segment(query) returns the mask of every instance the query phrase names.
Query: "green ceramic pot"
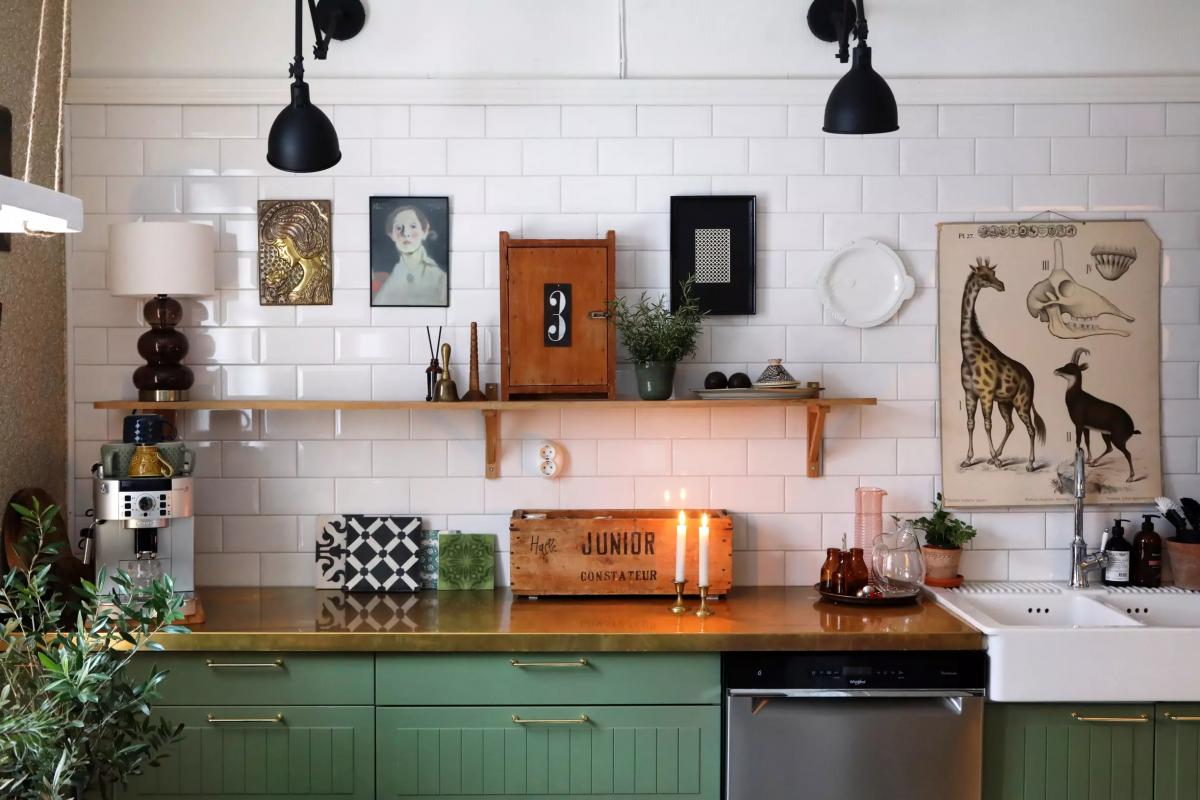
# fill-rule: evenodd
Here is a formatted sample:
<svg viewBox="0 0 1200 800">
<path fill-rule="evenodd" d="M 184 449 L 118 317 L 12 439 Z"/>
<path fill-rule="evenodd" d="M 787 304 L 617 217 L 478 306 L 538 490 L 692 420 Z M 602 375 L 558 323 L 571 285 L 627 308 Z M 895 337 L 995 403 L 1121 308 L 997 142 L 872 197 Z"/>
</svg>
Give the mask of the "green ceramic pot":
<svg viewBox="0 0 1200 800">
<path fill-rule="evenodd" d="M 652 361 L 635 364 L 635 373 L 639 397 L 643 400 L 666 400 L 670 398 L 673 392 L 673 385 L 676 366 L 675 362 Z"/>
</svg>

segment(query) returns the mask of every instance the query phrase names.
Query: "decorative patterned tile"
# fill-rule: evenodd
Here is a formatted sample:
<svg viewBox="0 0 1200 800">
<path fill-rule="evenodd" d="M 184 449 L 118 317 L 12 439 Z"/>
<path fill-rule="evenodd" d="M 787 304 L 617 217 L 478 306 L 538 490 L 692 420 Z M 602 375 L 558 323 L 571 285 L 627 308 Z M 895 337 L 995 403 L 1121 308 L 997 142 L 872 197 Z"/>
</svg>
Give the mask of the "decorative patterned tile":
<svg viewBox="0 0 1200 800">
<path fill-rule="evenodd" d="M 477 589 L 490 590 L 494 588 L 495 578 L 495 536 L 491 534 L 479 534 L 443 532 L 439 539 L 438 590 L 472 590 Z"/>
<path fill-rule="evenodd" d="M 439 589 L 439 565 L 440 537 L 444 535 L 454 535 L 460 532 L 455 530 L 431 530 L 425 532 L 421 546 L 419 567 L 421 589 Z"/>
<path fill-rule="evenodd" d="M 419 567 L 422 533 L 420 517 L 404 517 L 350 515 L 346 519 L 345 571 L 343 589 L 348 592 L 414 592 L 420 590 Z"/>
<path fill-rule="evenodd" d="M 316 589 L 341 589 L 344 582 L 345 568 L 346 518 L 342 516 L 322 516 L 317 518 L 319 531 L 316 539 L 314 552 L 317 568 Z"/>
</svg>

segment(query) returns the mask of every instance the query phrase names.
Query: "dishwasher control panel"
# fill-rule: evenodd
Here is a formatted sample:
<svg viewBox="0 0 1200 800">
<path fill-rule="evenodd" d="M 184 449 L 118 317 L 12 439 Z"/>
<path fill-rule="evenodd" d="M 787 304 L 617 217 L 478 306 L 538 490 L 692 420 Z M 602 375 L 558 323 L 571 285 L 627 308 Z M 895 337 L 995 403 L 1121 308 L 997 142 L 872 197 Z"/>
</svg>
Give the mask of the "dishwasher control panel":
<svg viewBox="0 0 1200 800">
<path fill-rule="evenodd" d="M 727 653 L 723 658 L 724 685 L 730 689 L 753 690 L 935 690 L 939 689 L 981 690 L 986 687 L 987 654 L 982 651 L 905 651 L 900 652 L 756 653 Z"/>
</svg>

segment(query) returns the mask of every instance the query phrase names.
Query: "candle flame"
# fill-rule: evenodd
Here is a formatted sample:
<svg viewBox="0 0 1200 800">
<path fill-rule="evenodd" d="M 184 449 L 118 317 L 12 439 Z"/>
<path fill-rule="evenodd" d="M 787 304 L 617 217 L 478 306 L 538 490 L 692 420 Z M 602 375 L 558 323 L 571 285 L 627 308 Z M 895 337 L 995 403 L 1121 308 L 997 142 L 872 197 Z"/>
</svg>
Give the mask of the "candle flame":
<svg viewBox="0 0 1200 800">
<path fill-rule="evenodd" d="M 707 513 L 703 513 L 702 516 L 701 527 L 707 528 L 709 523 L 709 517 Z"/>
<path fill-rule="evenodd" d="M 686 520 L 684 510 L 680 510 L 678 517 L 678 525 L 686 525 Z"/>
</svg>

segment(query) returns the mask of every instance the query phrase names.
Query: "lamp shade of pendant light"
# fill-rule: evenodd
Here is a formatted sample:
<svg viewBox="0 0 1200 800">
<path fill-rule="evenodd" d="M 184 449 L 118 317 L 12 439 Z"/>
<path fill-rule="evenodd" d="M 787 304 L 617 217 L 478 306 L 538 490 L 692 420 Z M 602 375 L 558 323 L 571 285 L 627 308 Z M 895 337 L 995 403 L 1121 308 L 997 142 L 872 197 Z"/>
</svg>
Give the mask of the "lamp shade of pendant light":
<svg viewBox="0 0 1200 800">
<path fill-rule="evenodd" d="M 893 132 L 899 129 L 897 105 L 892 91 L 885 80 L 872 68 L 870 47 L 860 43 L 852 50 L 852 64 L 850 70 L 840 79 L 831 92 L 825 108 L 823 132 L 839 134 L 879 134 Z"/>
<path fill-rule="evenodd" d="M 320 172 L 336 165 L 342 158 L 336 129 L 327 115 L 311 102 L 309 87 L 304 78 L 303 36 L 304 0 L 295 0 L 295 53 L 290 72 L 293 81 L 291 85 L 291 102 L 277 116 L 268 135 L 267 160 L 270 165 L 281 170 L 298 173 Z M 309 12 L 316 36 L 314 58 L 325 60 L 331 39 L 345 40 L 355 37 L 365 23 L 365 10 L 360 0 L 308 0 Z"/>
<path fill-rule="evenodd" d="M 311 103 L 308 85 L 301 80 L 291 85 L 292 102 L 281 111 L 272 125 L 268 139 L 267 161 L 271 166 L 284 171 L 303 173 L 319 172 L 330 168 L 339 163 L 341 156 L 339 140 L 335 127 L 327 115 Z"/>
</svg>

